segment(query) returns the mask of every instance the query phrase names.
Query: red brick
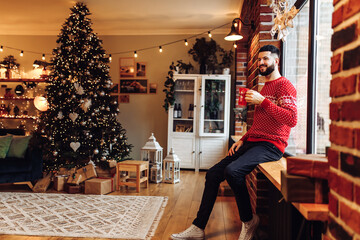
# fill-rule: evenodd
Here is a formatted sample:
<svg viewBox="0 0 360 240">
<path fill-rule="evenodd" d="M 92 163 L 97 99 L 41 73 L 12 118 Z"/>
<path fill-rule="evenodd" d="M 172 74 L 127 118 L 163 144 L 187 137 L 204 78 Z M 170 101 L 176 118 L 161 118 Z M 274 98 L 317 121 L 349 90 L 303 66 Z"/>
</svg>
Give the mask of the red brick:
<svg viewBox="0 0 360 240">
<path fill-rule="evenodd" d="M 331 58 L 331 72 L 332 74 L 335 73 L 339 72 L 341 69 L 341 54 L 337 54 L 337 55 Z"/>
<path fill-rule="evenodd" d="M 268 25 L 260 24 L 260 31 L 270 31 L 272 29 L 272 25 Z"/>
<path fill-rule="evenodd" d="M 260 15 L 260 22 L 272 22 L 272 15 Z"/>
<path fill-rule="evenodd" d="M 360 185 L 355 185 L 354 187 L 355 189 L 354 200 L 359 206 L 360 204 Z"/>
<path fill-rule="evenodd" d="M 329 110 L 330 119 L 333 121 L 339 121 L 340 119 L 341 104 L 339 103 L 330 103 L 330 112 Z"/>
<path fill-rule="evenodd" d="M 341 115 L 341 119 L 345 121 L 353 121 L 360 120 L 360 111 L 358 110 L 360 105 L 360 100 L 356 101 L 346 101 L 342 103 Z"/>
<path fill-rule="evenodd" d="M 345 153 L 341 152 L 340 155 L 340 169 L 344 172 L 356 178 L 356 177 L 359 178 L 360 176 L 360 157 L 358 157 L 348 153 Z"/>
<path fill-rule="evenodd" d="M 344 7 L 343 6 L 339 7 L 334 13 L 333 11 L 332 18 L 332 26 L 333 28 L 342 22 L 343 18 L 343 11 Z"/>
<path fill-rule="evenodd" d="M 329 221 L 328 227 L 331 234 L 335 239 L 340 240 L 351 240 L 353 239 L 351 235 L 339 224 L 336 221 L 333 217 L 329 216 L 329 218 L 328 223 Z"/>
<path fill-rule="evenodd" d="M 342 77 L 334 78 L 330 83 L 330 97 L 336 97 L 353 94 L 354 93 L 356 92 L 356 80 L 357 76 L 356 75 L 352 75 L 348 77 Z"/>
<path fill-rule="evenodd" d="M 340 216 L 343 221 L 351 228 L 356 232 L 359 234 L 360 234 L 360 211 L 359 211 L 356 209 L 354 209 L 347 205 L 343 202 L 340 202 Z"/>
<path fill-rule="evenodd" d="M 357 38 L 357 24 L 354 23 L 347 27 L 339 30 L 333 33 L 331 40 L 331 50 L 333 51 L 350 43 L 356 40 Z"/>
<path fill-rule="evenodd" d="M 339 127 L 333 124 L 331 124 L 330 127 L 330 141 L 338 145 L 346 146 L 352 148 L 354 147 L 354 132 L 352 128 Z"/>
<path fill-rule="evenodd" d="M 272 8 L 268 7 L 261 6 L 260 9 L 260 13 L 272 13 L 273 12 Z"/>
<path fill-rule="evenodd" d="M 270 33 L 269 32 L 265 32 L 264 34 L 264 32 L 260 32 L 260 40 L 268 39 L 272 39 L 272 37 Z"/>
<path fill-rule="evenodd" d="M 333 167 L 337 169 L 339 168 L 339 152 L 335 150 L 334 150 L 331 148 L 329 148 L 328 152 L 328 156 L 329 166 Z"/>
<path fill-rule="evenodd" d="M 343 13 L 344 20 L 345 20 L 351 17 L 357 13 L 360 12 L 360 1 L 358 0 L 349 0 L 344 8 L 344 15 Z"/>
<path fill-rule="evenodd" d="M 343 70 L 348 70 L 360 66 L 360 46 L 357 46 L 357 47 L 350 50 L 344 51 L 343 60 Z"/>
<path fill-rule="evenodd" d="M 333 213 L 336 216 L 338 216 L 338 199 L 333 194 L 329 193 L 329 201 L 328 205 L 329 211 Z"/>
<path fill-rule="evenodd" d="M 356 129 L 353 131 L 355 131 L 354 135 L 355 133 L 355 146 L 359 151 L 360 149 L 360 129 Z"/>
<path fill-rule="evenodd" d="M 345 178 L 340 176 L 335 173 L 330 171 L 329 176 L 329 187 L 336 192 L 342 196 L 346 198 L 351 201 L 353 200 L 353 182 L 350 181 Z"/>
</svg>

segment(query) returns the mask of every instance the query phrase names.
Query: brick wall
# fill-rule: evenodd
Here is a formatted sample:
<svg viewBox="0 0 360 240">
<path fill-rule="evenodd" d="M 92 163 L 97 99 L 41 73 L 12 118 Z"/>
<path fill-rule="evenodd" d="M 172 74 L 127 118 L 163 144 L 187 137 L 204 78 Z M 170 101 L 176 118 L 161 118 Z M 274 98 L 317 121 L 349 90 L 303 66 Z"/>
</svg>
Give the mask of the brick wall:
<svg viewBox="0 0 360 240">
<path fill-rule="evenodd" d="M 331 61 L 331 68 L 332 78 L 330 86 L 330 96 L 332 100 L 330 104 L 330 135 L 331 147 L 328 154 L 330 169 L 329 184 L 330 188 L 329 199 L 329 219 L 328 230 L 325 239 L 337 239 L 341 240 L 354 239 L 360 239 L 360 82 L 360 1 L 356 0 L 333 0 L 334 8 L 332 24 L 334 32 L 332 36 L 331 47 L 333 54 Z"/>
<path fill-rule="evenodd" d="M 239 42 L 238 45 L 242 44 L 240 48 L 238 46 L 237 57 L 237 70 L 236 74 L 237 88 L 242 87 L 246 87 L 255 90 L 260 91 L 265 81 L 264 77 L 259 75 L 257 64 L 257 54 L 261 46 L 268 44 L 272 44 L 280 48 L 280 42 L 272 37 L 269 32 L 273 25 L 272 21 L 274 16 L 272 9 L 267 6 L 267 0 L 245 0 L 242 11 L 241 16 L 242 19 L 253 20 L 255 23 L 255 30 L 248 31 L 250 35 L 246 39 Z M 261 220 L 261 226 L 266 227 L 268 224 L 268 202 L 267 198 L 268 194 L 268 186 L 269 182 L 263 174 L 258 170 L 256 169 L 247 176 L 247 184 L 249 191 L 253 211 L 259 215 Z M 248 129 L 251 125 L 253 120 L 254 106 L 248 106 L 247 123 Z"/>
</svg>

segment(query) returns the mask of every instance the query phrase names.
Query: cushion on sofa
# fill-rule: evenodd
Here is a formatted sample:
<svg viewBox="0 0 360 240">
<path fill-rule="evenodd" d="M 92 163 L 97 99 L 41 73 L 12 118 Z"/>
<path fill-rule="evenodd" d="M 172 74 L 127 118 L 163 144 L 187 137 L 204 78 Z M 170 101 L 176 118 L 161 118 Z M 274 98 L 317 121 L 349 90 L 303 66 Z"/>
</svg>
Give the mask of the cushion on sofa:
<svg viewBox="0 0 360 240">
<path fill-rule="evenodd" d="M 25 154 L 29 144 L 29 141 L 32 136 L 17 136 L 13 135 L 12 138 L 9 150 L 6 157 L 23 158 L 25 157 Z"/>
<path fill-rule="evenodd" d="M 12 135 L 8 135 L 4 136 L 0 136 L 0 158 L 4 158 L 6 157 L 10 147 L 12 138 Z"/>
</svg>

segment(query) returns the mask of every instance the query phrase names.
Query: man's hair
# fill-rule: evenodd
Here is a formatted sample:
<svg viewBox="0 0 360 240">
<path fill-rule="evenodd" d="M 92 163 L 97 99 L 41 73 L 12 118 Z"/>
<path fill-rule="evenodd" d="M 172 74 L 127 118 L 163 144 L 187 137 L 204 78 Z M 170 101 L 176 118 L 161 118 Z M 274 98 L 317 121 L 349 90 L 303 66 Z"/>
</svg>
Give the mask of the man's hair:
<svg viewBox="0 0 360 240">
<path fill-rule="evenodd" d="M 280 59 L 280 50 L 276 47 L 272 45 L 264 45 L 264 46 L 260 48 L 259 52 L 262 52 L 269 51 L 274 54 L 276 54 Z"/>
</svg>

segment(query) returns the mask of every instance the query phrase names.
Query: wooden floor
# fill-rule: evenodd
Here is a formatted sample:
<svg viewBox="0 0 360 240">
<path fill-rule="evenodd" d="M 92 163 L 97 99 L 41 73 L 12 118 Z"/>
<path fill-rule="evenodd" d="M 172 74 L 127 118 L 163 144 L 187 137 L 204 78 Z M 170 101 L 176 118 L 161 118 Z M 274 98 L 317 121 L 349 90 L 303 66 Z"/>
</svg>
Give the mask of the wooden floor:
<svg viewBox="0 0 360 240">
<path fill-rule="evenodd" d="M 143 184 L 140 193 L 136 193 L 134 188 L 123 188 L 119 191 L 111 193 L 111 195 L 135 195 L 168 196 L 168 202 L 159 224 L 153 240 L 168 239 L 171 234 L 182 231 L 190 225 L 195 217 L 200 203 L 204 186 L 205 176 L 205 172 L 196 173 L 193 171 L 181 171 L 181 179 L 180 183 L 174 184 L 167 184 L 163 183 L 155 184 L 150 184 L 149 188 L 145 188 Z M 205 231 L 206 235 L 206 239 L 217 240 L 234 240 L 238 239 L 241 224 L 238 213 L 234 197 L 218 197 L 211 216 Z M 66 240 L 85 239 L 85 238 L 53 237 L 26 236 L 12 235 L 0 235 L 0 240 Z M 13 185 L 0 185 L 0 191 L 32 191 L 25 186 Z M 87 239 L 106 240 L 98 238 L 86 238 Z"/>
</svg>

